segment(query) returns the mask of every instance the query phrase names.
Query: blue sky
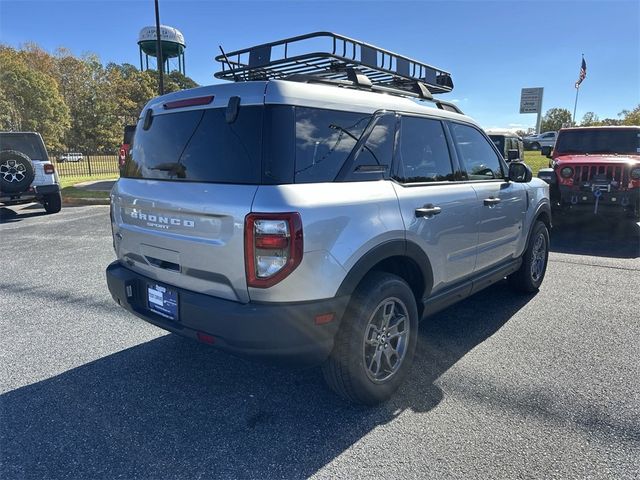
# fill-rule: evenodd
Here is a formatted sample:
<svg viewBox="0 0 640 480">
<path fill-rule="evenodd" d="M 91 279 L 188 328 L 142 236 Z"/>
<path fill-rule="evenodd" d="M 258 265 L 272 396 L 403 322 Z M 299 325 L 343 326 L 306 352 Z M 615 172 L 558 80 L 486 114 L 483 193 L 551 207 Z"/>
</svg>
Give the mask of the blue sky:
<svg viewBox="0 0 640 480">
<path fill-rule="evenodd" d="M 590 0 L 575 1 L 418 1 L 414 2 L 366 1 L 261 1 L 178 1 L 160 0 L 160 22 L 183 31 L 187 45 L 186 56 L 186 73 L 200 84 L 216 83 L 212 75 L 219 67 L 213 60 L 221 43 L 227 51 L 316 30 L 334 31 L 434 65 L 452 73 L 456 89 L 441 97 L 454 101 L 485 128 L 524 128 L 535 126 L 536 114 L 518 114 L 520 91 L 522 87 L 544 87 L 543 112 L 554 106 L 573 110 L 575 95 L 574 84 L 578 76 L 582 52 L 587 62 L 587 77 L 581 86 L 576 118 L 580 120 L 585 112 L 594 111 L 601 117 L 615 117 L 622 109 L 631 109 L 640 103 L 640 1 Z M 97 53 L 103 62 L 126 62 L 139 65 L 137 34 L 143 26 L 154 24 L 153 0 L 16 1 L 0 0 L 0 42 L 14 46 L 33 40 L 48 51 L 64 46 L 76 54 Z"/>
</svg>

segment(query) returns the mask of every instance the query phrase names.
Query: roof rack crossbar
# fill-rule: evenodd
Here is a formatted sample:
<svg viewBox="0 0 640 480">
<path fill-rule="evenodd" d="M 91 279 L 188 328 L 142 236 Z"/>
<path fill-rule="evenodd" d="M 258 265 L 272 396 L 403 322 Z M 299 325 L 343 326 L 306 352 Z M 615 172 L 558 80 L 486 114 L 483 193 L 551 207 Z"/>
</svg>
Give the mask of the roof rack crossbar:
<svg viewBox="0 0 640 480">
<path fill-rule="evenodd" d="M 450 92 L 453 88 L 452 76 L 446 71 L 418 61 L 348 37 L 329 32 L 315 32 L 227 53 L 216 57 L 216 61 L 220 62 L 221 70 L 215 74 L 216 78 L 236 81 L 240 80 L 279 79 L 295 73 L 301 73 L 332 77 L 336 79 L 349 80 L 349 69 L 354 69 L 366 76 L 371 84 L 388 88 L 391 93 L 395 89 L 397 94 L 415 93 L 416 82 L 424 84 L 429 94 Z"/>
</svg>

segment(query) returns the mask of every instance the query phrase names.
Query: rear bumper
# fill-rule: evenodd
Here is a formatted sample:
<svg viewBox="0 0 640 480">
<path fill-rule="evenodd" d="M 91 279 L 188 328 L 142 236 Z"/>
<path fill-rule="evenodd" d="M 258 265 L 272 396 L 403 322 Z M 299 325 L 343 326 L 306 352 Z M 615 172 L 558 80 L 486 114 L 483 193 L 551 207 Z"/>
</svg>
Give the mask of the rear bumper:
<svg viewBox="0 0 640 480">
<path fill-rule="evenodd" d="M 212 336 L 213 346 L 235 354 L 275 360 L 289 360 L 298 364 L 309 365 L 319 364 L 327 358 L 333 347 L 333 341 L 349 298 L 345 296 L 304 303 L 251 303 L 243 304 L 166 285 L 178 293 L 178 321 L 169 320 L 149 310 L 146 296 L 147 285 L 158 282 L 134 272 L 117 262 L 113 262 L 106 270 L 107 284 L 112 296 L 117 303 L 143 320 L 174 333 L 197 340 L 199 332 Z M 315 323 L 315 316 L 335 312 L 335 320 L 320 326 Z"/>
<path fill-rule="evenodd" d="M 8 193 L 0 193 L 0 202 L 6 205 L 14 205 L 31 202 L 32 201 L 40 201 L 45 195 L 54 194 L 60 192 L 60 188 L 58 184 L 53 184 L 49 185 L 31 186 L 25 192 L 6 194 Z"/>
</svg>

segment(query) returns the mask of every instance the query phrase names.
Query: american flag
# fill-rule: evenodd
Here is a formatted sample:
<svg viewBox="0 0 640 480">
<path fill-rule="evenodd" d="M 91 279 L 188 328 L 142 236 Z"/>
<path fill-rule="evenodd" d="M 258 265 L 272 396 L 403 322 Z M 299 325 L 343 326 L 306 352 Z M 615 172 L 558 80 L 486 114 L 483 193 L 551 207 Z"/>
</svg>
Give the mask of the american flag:
<svg viewBox="0 0 640 480">
<path fill-rule="evenodd" d="M 586 78 L 586 71 L 587 67 L 586 66 L 586 62 L 583 56 L 578 80 L 575 84 L 575 88 L 578 89 L 583 80 Z"/>
</svg>

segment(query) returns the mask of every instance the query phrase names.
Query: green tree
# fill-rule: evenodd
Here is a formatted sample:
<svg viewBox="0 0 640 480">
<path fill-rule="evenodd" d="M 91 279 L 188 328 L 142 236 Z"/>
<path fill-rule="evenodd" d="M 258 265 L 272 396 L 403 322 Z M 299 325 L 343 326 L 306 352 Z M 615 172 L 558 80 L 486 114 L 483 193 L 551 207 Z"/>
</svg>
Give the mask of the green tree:
<svg viewBox="0 0 640 480">
<path fill-rule="evenodd" d="M 581 120 L 580 126 L 596 126 L 600 124 L 599 117 L 593 112 L 587 112 L 583 117 L 582 122 Z"/>
<path fill-rule="evenodd" d="M 622 125 L 640 126 L 640 104 L 630 111 L 628 110 L 624 110 L 618 114 L 622 117 Z"/>
<path fill-rule="evenodd" d="M 0 103 L 7 109 L 0 117 L 0 130 L 14 130 L 37 131 L 42 135 L 48 148 L 54 151 L 63 149 L 65 134 L 70 125 L 70 117 L 68 108 L 59 92 L 57 83 L 54 78 L 40 70 L 29 66 L 21 52 L 5 46 L 0 46 Z"/>
<path fill-rule="evenodd" d="M 542 119 L 541 128 L 542 131 L 556 131 L 560 129 L 564 125 L 570 125 L 572 121 L 572 116 L 570 110 L 559 108 L 552 108 L 546 112 Z"/>
</svg>

